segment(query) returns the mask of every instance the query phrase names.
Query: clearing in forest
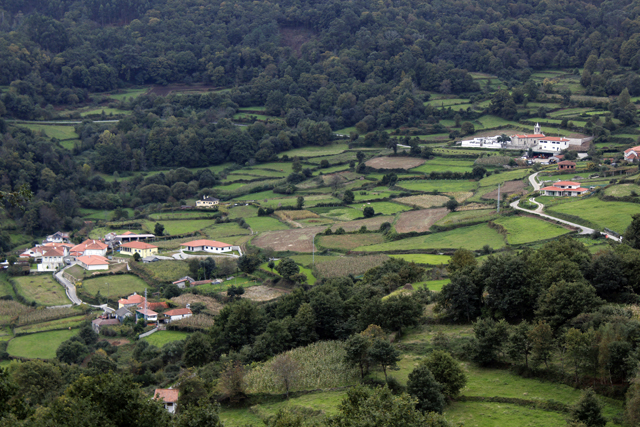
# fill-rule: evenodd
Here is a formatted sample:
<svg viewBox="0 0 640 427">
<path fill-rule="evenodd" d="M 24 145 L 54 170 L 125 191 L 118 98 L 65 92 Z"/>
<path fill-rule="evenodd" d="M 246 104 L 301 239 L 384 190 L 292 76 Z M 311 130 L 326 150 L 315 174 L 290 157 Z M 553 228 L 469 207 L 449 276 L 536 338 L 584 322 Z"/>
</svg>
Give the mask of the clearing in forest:
<svg viewBox="0 0 640 427">
<path fill-rule="evenodd" d="M 439 220 L 443 218 L 447 215 L 448 211 L 446 208 L 438 208 L 434 209 L 430 209 L 404 212 L 405 213 L 400 214 L 396 223 L 395 228 L 398 233 L 419 232 L 429 231 L 430 227 Z"/>
<path fill-rule="evenodd" d="M 365 165 L 377 169 L 411 169 L 421 165 L 425 163 L 424 159 L 409 157 L 379 157 L 368 160 Z"/>
</svg>

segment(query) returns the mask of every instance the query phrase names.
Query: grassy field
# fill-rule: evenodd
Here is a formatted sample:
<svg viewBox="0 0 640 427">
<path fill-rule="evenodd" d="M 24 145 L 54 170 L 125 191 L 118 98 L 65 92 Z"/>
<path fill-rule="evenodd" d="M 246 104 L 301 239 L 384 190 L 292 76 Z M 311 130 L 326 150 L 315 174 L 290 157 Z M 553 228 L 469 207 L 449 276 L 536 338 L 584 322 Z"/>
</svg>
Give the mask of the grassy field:
<svg viewBox="0 0 640 427">
<path fill-rule="evenodd" d="M 11 285 L 8 281 L 8 276 L 5 274 L 0 274 L 0 297 L 11 297 L 12 299 L 15 297 L 15 293 Z"/>
<path fill-rule="evenodd" d="M 352 235 L 331 235 L 327 236 L 321 235 L 317 237 L 317 244 L 322 247 L 342 251 L 346 251 L 354 249 L 359 246 L 363 246 L 382 243 L 386 240 L 384 238 L 381 234 L 371 233 L 366 234 Z"/>
<path fill-rule="evenodd" d="M 151 263 L 143 263 L 139 264 L 140 268 L 148 272 L 155 279 L 162 282 L 171 282 L 190 274 L 189 265 L 184 261 L 177 261 L 164 260 Z M 104 292 L 100 292 L 104 295 Z"/>
<path fill-rule="evenodd" d="M 605 190 L 605 194 L 608 196 L 620 197 L 631 196 L 634 192 L 636 195 L 640 193 L 640 186 L 635 184 L 618 184 L 620 185 L 611 186 Z"/>
<path fill-rule="evenodd" d="M 20 357 L 46 359 L 52 359 L 56 357 L 56 351 L 61 343 L 77 333 L 77 330 L 68 330 L 53 331 L 27 335 L 14 338 L 10 341 L 7 350 L 10 355 Z"/>
<path fill-rule="evenodd" d="M 189 333 L 178 331 L 172 331 L 166 330 L 164 331 L 159 331 L 144 338 L 143 339 L 153 345 L 160 348 L 165 344 L 175 341 L 184 340 L 189 337 Z"/>
<path fill-rule="evenodd" d="M 336 155 L 341 153 L 349 148 L 347 144 L 343 144 L 339 143 L 326 146 L 312 146 L 294 149 L 279 153 L 280 156 L 286 155 L 291 158 L 295 156 L 302 157 L 312 157 L 325 156 Z"/>
<path fill-rule="evenodd" d="M 177 220 L 173 221 L 159 221 L 165 228 L 165 233 L 172 235 L 188 233 L 200 230 L 208 226 L 213 224 L 213 220 Z M 153 232 L 156 222 L 151 221 L 147 221 L 143 224 L 145 228 Z"/>
<path fill-rule="evenodd" d="M 469 222 L 484 220 L 488 220 L 499 217 L 498 216 L 495 209 L 474 209 L 476 210 L 458 211 L 449 213 L 446 217 L 436 222 L 437 225 L 445 226 L 462 223 Z"/>
<path fill-rule="evenodd" d="M 271 230 L 284 230 L 289 228 L 287 225 L 274 218 L 268 217 L 255 217 L 251 218 L 247 218 L 245 219 L 251 228 L 255 233 L 259 233 Z"/>
<path fill-rule="evenodd" d="M 551 239 L 569 233 L 570 230 L 548 222 L 535 218 L 523 216 L 512 216 L 508 217 L 503 217 L 496 220 L 494 222 L 501 225 L 507 229 L 507 240 L 509 244 L 514 245 L 529 243 L 541 240 Z"/>
<path fill-rule="evenodd" d="M 381 213 L 385 215 L 392 215 L 401 212 L 409 210 L 410 208 L 404 205 L 398 204 L 391 202 L 373 202 L 365 204 L 353 204 L 349 206 L 362 211 L 367 206 L 373 208 L 375 213 Z"/>
<path fill-rule="evenodd" d="M 254 206 L 250 205 L 242 205 L 236 206 L 228 209 L 228 217 L 232 219 L 241 218 L 246 218 L 258 216 L 257 215 L 258 208 Z"/>
<path fill-rule="evenodd" d="M 511 404 L 483 402 L 456 402 L 446 408 L 445 413 L 445 417 L 454 425 L 461 425 L 479 427 L 537 427 L 558 426 L 565 425 L 567 416 L 561 413 L 538 410 Z"/>
<path fill-rule="evenodd" d="M 160 220 L 168 220 L 166 219 L 175 220 L 197 218 L 213 216 L 215 214 L 212 212 L 207 212 L 196 211 L 192 212 L 170 212 L 154 213 L 149 215 L 149 219 Z"/>
<path fill-rule="evenodd" d="M 444 172 L 448 171 L 453 172 L 471 172 L 474 163 L 473 160 L 460 159 L 440 158 L 439 157 L 432 160 L 429 160 L 424 164 L 410 170 L 412 172 L 421 172 L 425 173 L 436 172 Z"/>
<path fill-rule="evenodd" d="M 595 224 L 600 228 L 608 228 L 623 234 L 631 222 L 631 216 L 640 212 L 640 206 L 634 203 L 616 202 L 605 202 L 593 197 L 586 199 L 573 201 L 557 205 L 552 208 L 552 211 L 571 215 L 575 215 L 580 217 Z"/>
<path fill-rule="evenodd" d="M 475 226 L 458 228 L 454 230 L 422 236 L 414 237 L 396 241 L 368 246 L 362 246 L 355 249 L 359 251 L 378 252 L 401 250 L 451 249 L 465 248 L 471 250 L 476 250 L 481 249 L 484 245 L 488 245 L 495 249 L 500 248 L 504 246 L 504 241 L 501 235 L 496 231 L 490 228 L 485 224 L 480 224 Z"/>
<path fill-rule="evenodd" d="M 107 296 L 112 298 L 128 296 L 134 292 L 140 293 L 144 293 L 145 288 L 149 287 L 143 280 L 131 274 L 126 274 L 122 275 L 117 275 L 101 276 L 85 280 L 82 284 L 82 289 L 91 295 L 96 295 L 99 290 L 102 296 Z"/>
<path fill-rule="evenodd" d="M 51 306 L 69 304 L 69 300 L 62 285 L 55 281 L 50 274 L 42 274 L 38 275 L 34 275 L 18 277 L 13 278 L 16 284 L 17 291 L 29 301 L 34 301 L 38 304 L 42 305 Z"/>
<path fill-rule="evenodd" d="M 79 136 L 75 131 L 74 126 L 56 125 L 34 124 L 22 124 L 19 126 L 27 128 L 35 132 L 42 132 L 50 138 L 55 138 L 59 140 L 74 139 L 80 138 Z"/>
<path fill-rule="evenodd" d="M 390 257 L 395 258 L 401 258 L 409 262 L 413 262 L 421 264 L 436 265 L 446 264 L 450 261 L 450 256 L 443 255 L 425 254 L 401 254 L 397 255 L 390 255 Z"/>
<path fill-rule="evenodd" d="M 310 209 L 311 211 L 323 216 L 333 219 L 337 220 L 348 221 L 363 217 L 362 209 L 356 209 L 348 207 L 320 207 Z M 361 206 L 360 204 L 355 206 Z"/>
</svg>

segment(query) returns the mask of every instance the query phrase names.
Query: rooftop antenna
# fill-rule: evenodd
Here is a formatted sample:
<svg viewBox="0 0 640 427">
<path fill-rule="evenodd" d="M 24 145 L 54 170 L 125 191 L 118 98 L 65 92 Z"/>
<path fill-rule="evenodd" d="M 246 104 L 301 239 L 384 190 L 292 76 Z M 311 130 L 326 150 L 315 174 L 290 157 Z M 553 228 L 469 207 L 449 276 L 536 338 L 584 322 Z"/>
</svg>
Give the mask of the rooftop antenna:
<svg viewBox="0 0 640 427">
<path fill-rule="evenodd" d="M 498 190 L 497 205 L 497 213 L 500 213 L 500 183 L 498 186 Z"/>
</svg>

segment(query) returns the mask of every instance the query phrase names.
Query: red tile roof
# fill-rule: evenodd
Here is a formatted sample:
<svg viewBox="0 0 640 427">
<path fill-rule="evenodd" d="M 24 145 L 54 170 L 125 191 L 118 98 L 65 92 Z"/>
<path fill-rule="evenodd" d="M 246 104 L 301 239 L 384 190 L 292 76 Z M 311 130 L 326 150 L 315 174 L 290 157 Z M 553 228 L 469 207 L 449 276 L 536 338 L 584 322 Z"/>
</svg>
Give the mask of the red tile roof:
<svg viewBox="0 0 640 427">
<path fill-rule="evenodd" d="M 578 192 L 582 192 L 589 191 L 585 188 L 561 188 L 553 186 L 548 186 L 543 188 L 540 190 L 553 191 L 559 191 Z"/>
<path fill-rule="evenodd" d="M 127 235 L 134 234 L 134 233 L 130 231 L 127 231 L 122 234 L 123 235 Z"/>
<path fill-rule="evenodd" d="M 166 403 L 175 403 L 178 401 L 179 393 L 179 389 L 155 389 L 154 394 L 154 399 L 158 400 L 162 399 Z"/>
<path fill-rule="evenodd" d="M 515 135 L 516 137 L 521 138 L 541 138 L 546 136 L 543 134 L 526 134 L 524 135 Z"/>
<path fill-rule="evenodd" d="M 60 257 L 64 256 L 64 248 L 50 247 L 44 247 L 41 252 L 43 256 L 52 257 Z"/>
<path fill-rule="evenodd" d="M 89 256 L 84 256 L 78 257 L 78 261 L 86 265 L 108 265 L 108 260 L 104 257 L 96 255 L 91 255 Z"/>
<path fill-rule="evenodd" d="M 102 242 L 98 240 L 94 240 L 88 239 L 90 240 L 86 240 L 80 244 L 75 246 L 71 248 L 71 252 L 83 253 L 87 250 L 104 250 L 108 248 L 108 246 Z"/>
<path fill-rule="evenodd" d="M 151 316 L 157 316 L 158 313 L 152 310 L 148 309 L 141 308 L 136 311 L 144 315 Z"/>
<path fill-rule="evenodd" d="M 203 239 L 200 240 L 196 240 L 188 242 L 181 244 L 181 246 L 198 247 L 202 246 L 219 247 L 221 248 L 225 247 L 229 247 L 233 245 L 221 242 Z"/>
<path fill-rule="evenodd" d="M 147 308 L 151 310 L 162 310 L 170 308 L 166 302 L 147 302 Z M 138 305 L 139 308 L 144 308 L 144 301 L 140 303 Z"/>
<path fill-rule="evenodd" d="M 558 166 L 559 165 L 576 166 L 576 163 L 566 160 L 558 162 Z"/>
<path fill-rule="evenodd" d="M 121 299 L 117 302 L 120 304 L 126 305 L 131 304 L 138 304 L 142 302 L 144 302 L 144 298 L 142 295 L 134 294 L 125 299 Z"/>
<path fill-rule="evenodd" d="M 159 247 L 150 244 L 138 241 L 131 241 L 133 242 L 129 242 L 121 244 L 121 247 L 133 248 L 138 249 L 150 249 L 157 248 Z"/>
<path fill-rule="evenodd" d="M 581 184 L 577 182 L 567 181 L 558 181 L 554 183 L 553 182 L 553 186 L 563 185 L 578 186 Z"/>
<path fill-rule="evenodd" d="M 163 313 L 167 316 L 176 316 L 181 315 L 192 314 L 192 311 L 188 308 L 181 308 L 177 309 L 173 309 Z"/>
<path fill-rule="evenodd" d="M 632 147 L 624 151 L 625 153 L 629 153 L 629 152 L 633 151 L 637 153 L 640 153 L 640 146 L 634 146 L 636 147 Z"/>
</svg>

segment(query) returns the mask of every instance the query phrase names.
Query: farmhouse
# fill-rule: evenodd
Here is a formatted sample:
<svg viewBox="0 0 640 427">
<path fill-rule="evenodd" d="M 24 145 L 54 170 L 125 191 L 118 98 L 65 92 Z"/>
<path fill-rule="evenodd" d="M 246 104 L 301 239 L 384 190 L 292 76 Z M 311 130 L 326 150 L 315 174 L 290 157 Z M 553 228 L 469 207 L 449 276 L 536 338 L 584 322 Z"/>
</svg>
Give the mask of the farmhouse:
<svg viewBox="0 0 640 427">
<path fill-rule="evenodd" d="M 154 394 L 154 399 L 162 401 L 165 409 L 172 414 L 176 412 L 177 404 L 179 396 L 179 390 L 170 388 L 168 389 L 155 389 Z"/>
<path fill-rule="evenodd" d="M 55 270 L 63 265 L 64 261 L 64 257 L 68 255 L 68 248 L 62 245 L 65 244 L 56 244 L 50 243 L 43 246 L 36 246 L 23 252 L 20 256 L 22 258 L 33 258 L 36 260 L 38 271 L 48 271 Z"/>
<path fill-rule="evenodd" d="M 192 287 L 195 280 L 189 276 L 185 276 L 171 283 L 176 284 L 179 288 L 183 289 L 185 288 L 187 283 L 189 283 Z"/>
<path fill-rule="evenodd" d="M 576 163 L 566 160 L 558 162 L 558 170 L 575 170 L 576 164 Z"/>
<path fill-rule="evenodd" d="M 203 200 L 197 200 L 196 203 L 196 207 L 205 208 L 211 208 L 218 205 L 219 203 L 219 199 L 211 197 L 203 196 Z"/>
<path fill-rule="evenodd" d="M 147 257 L 158 253 L 158 247 L 150 244 L 138 241 L 130 241 L 132 242 L 123 243 L 120 247 L 120 251 L 122 254 L 133 255 L 137 253 L 142 257 Z"/>
<path fill-rule="evenodd" d="M 146 302 L 146 308 L 156 311 L 165 310 L 169 308 L 168 304 L 165 302 Z M 145 303 L 143 302 L 138 304 L 138 308 L 142 308 L 141 309 L 145 307 Z"/>
<path fill-rule="evenodd" d="M 129 317 L 133 315 L 129 309 L 125 307 L 122 307 L 115 311 L 115 315 L 117 319 L 121 322 L 123 322 L 126 317 Z"/>
<path fill-rule="evenodd" d="M 188 251 L 193 252 L 206 252 L 215 253 L 228 252 L 232 251 L 232 245 L 225 243 L 216 241 L 201 239 L 180 244 Z"/>
<path fill-rule="evenodd" d="M 181 308 L 179 309 L 174 309 L 167 311 L 163 313 L 166 317 L 166 322 L 169 323 L 175 320 L 179 320 L 188 317 L 192 316 L 192 311 L 188 308 Z"/>
<path fill-rule="evenodd" d="M 105 257 L 96 255 L 90 255 L 86 256 L 81 256 L 77 258 L 79 265 L 83 268 L 90 271 L 97 270 L 108 270 L 109 266 L 108 260 Z"/>
<path fill-rule="evenodd" d="M 543 187 L 540 191 L 544 192 L 544 195 L 551 196 L 578 196 L 586 193 L 588 189 L 580 187 L 580 183 L 569 181 L 558 181 L 551 186 Z"/>
<path fill-rule="evenodd" d="M 135 307 L 139 304 L 144 302 L 144 297 L 134 292 L 134 293 L 127 298 L 125 299 L 119 299 L 118 304 L 119 308 L 125 307 L 127 308 L 131 307 Z"/>
<path fill-rule="evenodd" d="M 105 327 L 112 326 L 117 326 L 121 323 L 120 322 L 117 318 L 114 318 L 108 319 L 99 318 L 92 321 L 92 327 L 94 331 L 98 334 L 99 334 L 101 329 Z"/>
<path fill-rule="evenodd" d="M 624 151 L 624 160 L 631 161 L 638 161 L 640 158 L 640 146 L 636 146 L 628 149 Z"/>
<path fill-rule="evenodd" d="M 70 255 L 76 257 L 85 256 L 96 255 L 104 257 L 106 254 L 108 246 L 104 243 L 99 240 L 88 239 L 80 244 L 75 246 L 70 249 Z"/>
</svg>

